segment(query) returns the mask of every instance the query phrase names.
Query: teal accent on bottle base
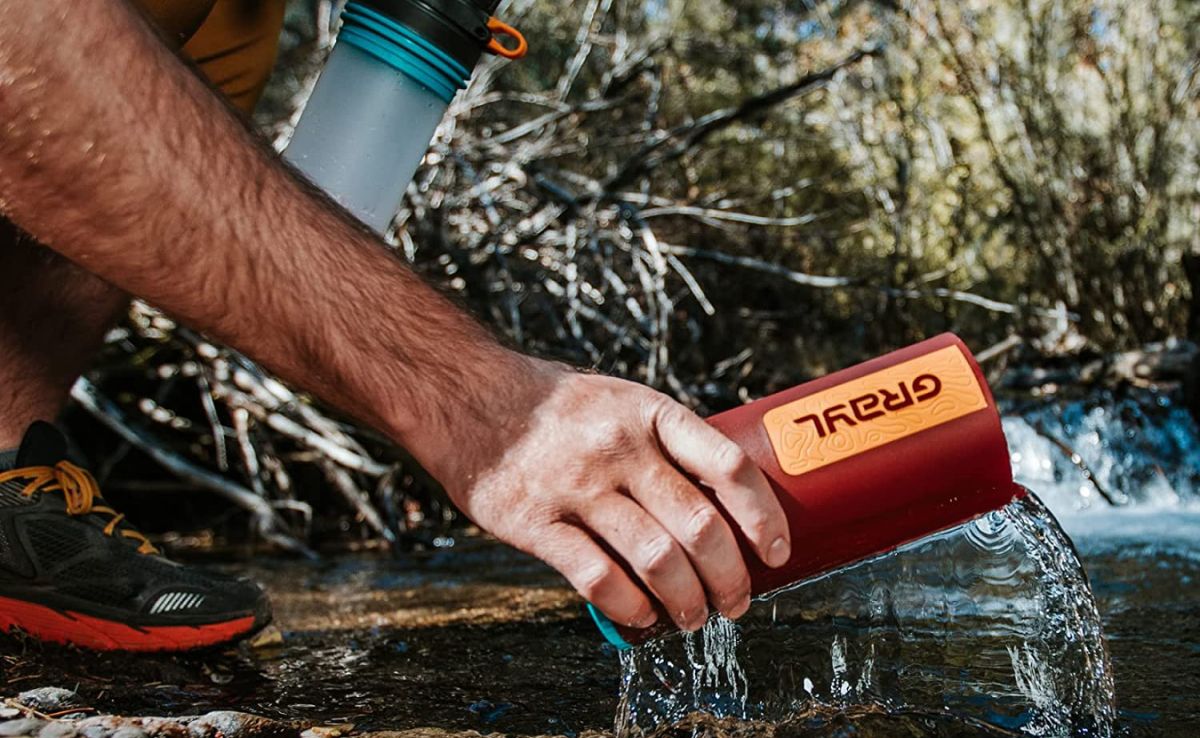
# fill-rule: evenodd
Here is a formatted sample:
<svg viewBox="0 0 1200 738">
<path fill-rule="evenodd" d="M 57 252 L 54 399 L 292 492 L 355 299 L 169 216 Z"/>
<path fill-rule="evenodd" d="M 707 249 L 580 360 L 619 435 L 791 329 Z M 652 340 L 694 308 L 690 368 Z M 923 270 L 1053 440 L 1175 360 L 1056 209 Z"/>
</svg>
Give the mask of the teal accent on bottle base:
<svg viewBox="0 0 1200 738">
<path fill-rule="evenodd" d="M 351 44 L 411 78 L 449 104 L 458 91 L 465 88 L 472 72 L 412 29 L 368 7 L 352 2 L 346 6 L 342 16 L 343 25 L 339 35 L 339 41 Z"/>
<path fill-rule="evenodd" d="M 632 648 L 631 644 L 624 640 L 620 634 L 615 624 L 595 607 L 589 603 L 587 608 L 597 626 L 608 642 L 620 650 L 628 650 Z"/>
</svg>

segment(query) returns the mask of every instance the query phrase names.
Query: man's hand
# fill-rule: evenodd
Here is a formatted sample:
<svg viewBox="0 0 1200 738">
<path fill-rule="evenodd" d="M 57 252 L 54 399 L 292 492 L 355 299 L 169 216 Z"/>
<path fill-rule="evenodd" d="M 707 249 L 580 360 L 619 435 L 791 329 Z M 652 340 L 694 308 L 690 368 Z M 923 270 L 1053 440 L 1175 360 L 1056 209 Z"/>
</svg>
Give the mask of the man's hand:
<svg viewBox="0 0 1200 738">
<path fill-rule="evenodd" d="M 790 539 L 785 516 L 766 479 L 738 446 L 672 399 L 632 382 L 572 372 L 551 364 L 537 362 L 518 379 L 523 396 L 539 393 L 541 401 L 528 409 L 526 425 L 511 437 L 496 437 L 488 427 L 469 423 L 461 430 L 462 448 L 495 460 L 477 476 L 462 459 L 475 454 L 458 454 L 459 465 L 438 473 L 454 500 L 474 521 L 503 540 L 541 558 L 563 573 L 577 590 L 615 622 L 646 628 L 657 620 L 656 609 L 631 574 L 658 600 L 680 628 L 693 631 L 704 624 L 710 600 L 726 617 L 737 618 L 749 607 L 750 579 L 734 534 L 717 505 L 721 506 L 767 565 L 780 566 L 790 557 Z M 702 492 L 697 481 L 712 492 Z"/>
</svg>

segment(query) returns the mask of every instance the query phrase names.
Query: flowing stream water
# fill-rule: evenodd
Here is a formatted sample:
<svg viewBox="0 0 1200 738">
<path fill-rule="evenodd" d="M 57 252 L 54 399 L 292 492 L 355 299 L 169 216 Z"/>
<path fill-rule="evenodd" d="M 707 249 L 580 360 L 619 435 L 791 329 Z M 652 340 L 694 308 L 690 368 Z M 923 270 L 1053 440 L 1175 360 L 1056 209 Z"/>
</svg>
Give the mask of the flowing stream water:
<svg viewBox="0 0 1200 738">
<path fill-rule="evenodd" d="M 894 711 L 952 715 L 1038 736 L 1111 736 L 1115 716 L 1113 680 L 1096 605 L 1074 549 L 1049 512 L 1034 496 L 1027 496 L 977 520 L 928 537 L 890 553 L 758 598 L 748 614 L 736 623 L 714 616 L 699 633 L 667 635 L 622 654 L 622 693 L 616 728 L 618 736 L 639 735 L 683 719 L 695 711 L 753 721 L 777 722 L 821 708 L 878 705 Z"/>
<path fill-rule="evenodd" d="M 72 686 L 95 709 L 132 714 L 190 714 L 211 709 L 238 709 L 278 718 L 355 727 L 355 731 L 411 731 L 410 738 L 487 734 L 605 738 L 618 714 L 618 732 L 676 738 L 760 738 L 1069 735 L 1191 738 L 1200 717 L 1200 429 L 1168 396 L 1142 390 L 1007 401 L 1005 425 L 1018 481 L 1038 493 L 1004 510 L 906 547 L 900 552 L 797 586 L 759 603 L 736 625 L 716 619 L 697 637 L 676 637 L 620 659 L 598 634 L 564 580 L 539 563 L 493 543 L 467 538 L 448 548 L 403 557 L 343 556 L 315 564 L 272 558 L 218 566 L 259 578 L 271 593 L 283 641 L 262 647 L 175 656 L 88 654 L 0 637 L 0 680 L 11 694 L 34 686 Z"/>
</svg>

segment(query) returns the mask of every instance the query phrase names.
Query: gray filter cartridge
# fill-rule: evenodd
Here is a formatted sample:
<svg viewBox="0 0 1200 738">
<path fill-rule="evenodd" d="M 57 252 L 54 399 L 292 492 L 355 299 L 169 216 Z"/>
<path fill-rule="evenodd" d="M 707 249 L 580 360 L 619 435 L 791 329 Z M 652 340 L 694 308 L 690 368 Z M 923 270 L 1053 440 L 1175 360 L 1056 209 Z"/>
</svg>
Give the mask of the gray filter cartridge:
<svg viewBox="0 0 1200 738">
<path fill-rule="evenodd" d="M 302 114 L 284 158 L 375 231 L 382 233 L 389 225 L 443 115 L 458 91 L 466 87 L 476 63 L 485 51 L 510 58 L 522 57 L 528 47 L 518 31 L 490 16 L 499 0 L 358 0 L 345 5 L 339 37 Z M 518 44 L 507 48 L 496 39 L 497 35 L 511 36 Z"/>
</svg>

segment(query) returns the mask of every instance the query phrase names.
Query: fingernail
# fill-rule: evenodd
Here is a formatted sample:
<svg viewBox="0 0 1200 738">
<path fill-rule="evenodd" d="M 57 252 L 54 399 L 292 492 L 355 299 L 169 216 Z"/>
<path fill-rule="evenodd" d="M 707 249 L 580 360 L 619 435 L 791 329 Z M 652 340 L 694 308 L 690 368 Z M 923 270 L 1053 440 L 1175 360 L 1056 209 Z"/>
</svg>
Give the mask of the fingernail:
<svg viewBox="0 0 1200 738">
<path fill-rule="evenodd" d="M 749 609 L 751 602 L 748 595 L 743 598 L 733 607 L 729 609 L 726 615 L 730 620 L 736 620 L 745 614 Z"/>
<path fill-rule="evenodd" d="M 699 630 L 705 625 L 708 614 L 706 610 L 698 613 L 695 613 L 690 616 L 685 615 L 684 620 L 686 624 L 683 629 L 689 632 L 694 632 Z"/>
<path fill-rule="evenodd" d="M 647 628 L 655 624 L 658 619 L 658 615 L 654 610 L 650 610 L 647 614 L 636 619 L 630 626 L 638 629 Z"/>
<path fill-rule="evenodd" d="M 790 559 L 791 553 L 791 548 L 789 542 L 782 536 L 776 539 L 770 546 L 767 553 L 766 563 L 774 569 L 783 565 Z"/>
</svg>

